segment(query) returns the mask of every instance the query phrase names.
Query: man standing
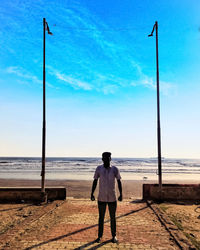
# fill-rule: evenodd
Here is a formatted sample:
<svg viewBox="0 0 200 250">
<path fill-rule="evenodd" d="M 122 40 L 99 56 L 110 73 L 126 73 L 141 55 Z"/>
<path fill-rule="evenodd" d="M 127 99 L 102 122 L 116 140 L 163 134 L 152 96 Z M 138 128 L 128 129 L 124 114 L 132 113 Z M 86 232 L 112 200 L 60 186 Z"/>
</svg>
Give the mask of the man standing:
<svg viewBox="0 0 200 250">
<path fill-rule="evenodd" d="M 92 184 L 91 200 L 93 201 L 95 200 L 94 193 L 95 190 L 97 185 L 98 179 L 100 177 L 99 186 L 98 204 L 99 216 L 98 237 L 95 242 L 100 242 L 103 235 L 104 220 L 106 209 L 107 203 L 108 205 L 111 223 L 112 242 L 117 244 L 116 229 L 116 215 L 115 217 L 117 205 L 115 190 L 115 179 L 116 177 L 118 183 L 118 187 L 120 195 L 118 199 L 120 201 L 122 201 L 122 189 L 121 180 L 120 182 L 121 177 L 118 168 L 110 165 L 111 159 L 111 153 L 109 152 L 103 152 L 102 157 L 103 165 L 98 166 L 95 171 L 93 185 Z"/>
</svg>

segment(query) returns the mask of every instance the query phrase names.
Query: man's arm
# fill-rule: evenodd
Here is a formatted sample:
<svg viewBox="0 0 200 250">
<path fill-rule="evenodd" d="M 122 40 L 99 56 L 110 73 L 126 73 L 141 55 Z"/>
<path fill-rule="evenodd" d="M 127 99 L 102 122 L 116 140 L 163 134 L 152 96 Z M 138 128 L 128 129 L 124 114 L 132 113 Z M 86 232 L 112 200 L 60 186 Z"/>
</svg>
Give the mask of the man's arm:
<svg viewBox="0 0 200 250">
<path fill-rule="evenodd" d="M 118 184 L 118 187 L 120 195 L 118 199 L 120 201 L 122 201 L 123 198 L 122 193 L 122 187 L 121 180 L 119 179 L 117 180 Z"/>
<path fill-rule="evenodd" d="M 92 187 L 91 196 L 91 200 L 94 201 L 95 200 L 94 193 L 95 190 L 97 185 L 98 179 L 94 179 Z"/>
</svg>

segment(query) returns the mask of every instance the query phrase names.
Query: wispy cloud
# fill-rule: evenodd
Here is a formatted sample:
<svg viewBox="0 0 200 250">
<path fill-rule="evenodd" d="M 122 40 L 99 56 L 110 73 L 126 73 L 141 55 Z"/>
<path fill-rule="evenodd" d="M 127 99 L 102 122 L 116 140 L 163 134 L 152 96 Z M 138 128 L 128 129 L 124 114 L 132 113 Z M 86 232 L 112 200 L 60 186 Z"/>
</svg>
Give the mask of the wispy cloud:
<svg viewBox="0 0 200 250">
<path fill-rule="evenodd" d="M 82 54 L 84 55 L 83 59 L 80 58 L 79 62 L 80 74 L 87 75 L 90 80 L 84 81 L 80 80 L 70 71 L 70 78 L 66 73 L 62 74 L 57 72 L 56 74 L 58 79 L 63 81 L 75 88 L 81 88 L 87 90 L 94 90 L 103 92 L 105 94 L 113 94 L 121 88 L 141 86 L 155 90 L 156 88 L 156 83 L 153 77 L 149 76 L 144 73 L 143 65 L 137 61 L 131 53 L 128 54 L 127 43 L 122 40 L 119 34 L 115 33 L 114 36 L 104 32 L 104 30 L 109 30 L 109 26 L 102 22 L 98 22 L 98 18 L 93 15 L 85 8 L 82 6 L 77 9 L 73 9 L 67 10 L 69 18 L 67 19 L 66 28 L 67 31 L 67 26 L 72 30 L 76 31 L 77 36 L 84 39 L 88 37 L 91 43 L 93 42 L 97 51 L 100 49 L 101 53 L 102 64 L 105 63 L 105 67 L 95 67 L 100 62 L 94 55 Z M 164 94 L 169 94 L 173 88 L 174 84 L 172 83 L 161 81 L 161 92 Z M 81 51 L 81 47 L 77 47 L 77 51 Z M 77 46 L 83 46 L 79 44 Z"/>
<path fill-rule="evenodd" d="M 135 87 L 138 86 L 143 86 L 149 88 L 153 90 L 156 90 L 156 80 L 154 80 L 151 78 L 147 76 L 143 76 L 145 77 L 139 80 L 131 82 L 131 86 Z M 176 89 L 176 85 L 174 83 L 163 81 L 159 81 L 160 85 L 160 91 L 163 95 L 167 96 L 173 94 Z"/>
<path fill-rule="evenodd" d="M 156 89 L 156 84 L 152 77 L 144 73 L 144 65 L 137 61 L 136 57 L 132 51 L 132 46 L 130 46 L 130 42 L 122 37 L 120 32 L 109 32 L 110 26 L 103 21 L 105 20 L 99 20 L 97 16 L 88 9 L 78 2 L 72 1 L 66 9 L 60 4 L 56 2 L 54 6 L 50 4 L 46 7 L 49 14 L 48 21 L 54 34 L 47 43 L 47 48 L 48 64 L 52 66 L 50 73 L 54 76 L 56 80 L 54 85 L 47 82 L 48 87 L 55 88 L 55 83 L 58 87 L 58 81 L 70 86 L 76 90 L 81 89 L 85 91 L 94 91 L 101 92 L 105 94 L 114 94 L 121 89 L 138 86 L 142 86 L 152 89 Z M 20 29 L 20 33 L 15 34 L 15 37 L 19 39 L 18 43 L 29 51 L 33 47 L 38 49 L 33 49 L 35 57 L 31 60 L 35 63 L 34 67 L 37 67 L 41 61 L 40 51 L 36 45 L 40 44 L 42 38 L 38 33 L 38 27 L 42 28 L 42 22 L 38 21 L 39 14 L 38 10 L 42 11 L 43 7 L 43 1 L 37 1 L 31 10 L 32 13 L 36 12 L 38 16 L 37 21 L 35 15 L 32 15 L 30 25 L 25 27 L 14 15 L 10 16 L 11 21 L 14 32 Z M 7 73 L 16 75 L 22 80 L 26 79 L 27 81 L 42 84 L 42 80 L 38 79 L 40 75 L 31 74 L 29 71 L 25 70 L 26 66 L 25 61 L 30 62 L 30 57 L 26 57 L 26 61 L 23 57 L 24 65 L 20 64 L 21 67 L 11 67 L 7 68 Z M 161 90 L 165 94 L 170 92 L 173 87 L 173 83 L 163 82 Z M 21 5 L 15 5 L 13 11 L 21 13 L 25 11 Z M 30 41 L 34 41 L 34 44 L 30 44 Z M 55 22 L 57 26 L 52 26 Z M 30 30 L 34 31 L 33 35 Z M 55 20 L 59 20 L 58 24 Z M 29 18 L 28 14 L 26 18 Z"/>
<path fill-rule="evenodd" d="M 90 85 L 88 83 L 81 81 L 77 79 L 75 79 L 64 74 L 56 73 L 56 75 L 57 79 L 58 79 L 65 82 L 65 83 L 70 84 L 73 88 L 77 89 L 80 88 L 86 90 L 90 90 L 92 89 Z"/>
<path fill-rule="evenodd" d="M 154 83 L 152 78 L 143 73 L 142 67 L 141 67 L 139 63 L 137 63 L 134 61 L 131 62 L 132 67 L 137 70 L 137 76 L 138 80 L 136 81 L 131 82 L 131 85 L 134 86 L 142 85 L 149 88 L 155 89 L 156 87 L 155 83 Z"/>
<path fill-rule="evenodd" d="M 173 83 L 168 82 L 164 81 L 160 81 L 160 87 L 161 93 L 165 95 L 165 96 L 172 95 L 176 94 L 177 89 L 177 85 L 176 85 Z"/>
<path fill-rule="evenodd" d="M 30 73 L 26 70 L 20 67 L 12 66 L 11 66 L 7 68 L 6 67 L 5 72 L 9 74 L 13 74 L 19 77 L 20 79 L 18 80 L 20 84 L 21 83 L 25 81 L 24 80 L 30 81 L 34 83 L 42 85 L 43 81 L 39 79 L 35 76 Z M 54 88 L 54 86 L 48 82 L 46 82 L 47 86 L 53 88 Z"/>
<path fill-rule="evenodd" d="M 42 81 L 40 80 L 35 76 L 31 74 L 24 69 L 20 67 L 12 66 L 10 68 L 9 66 L 6 70 L 6 72 L 10 74 L 14 74 L 19 77 L 25 79 L 31 80 L 33 82 L 40 84 L 42 84 Z"/>
<path fill-rule="evenodd" d="M 63 82 L 65 82 L 63 83 L 71 86 L 75 89 L 92 90 L 92 86 L 88 83 L 72 77 L 70 76 L 65 75 L 67 74 L 61 73 L 57 70 L 53 69 L 51 66 L 47 66 L 50 71 L 48 72 L 52 75 L 53 75 L 59 80 Z"/>
<path fill-rule="evenodd" d="M 110 84 L 105 86 L 102 88 L 103 93 L 106 94 L 114 94 L 118 88 L 117 86 L 113 84 L 111 86 Z"/>
<path fill-rule="evenodd" d="M 139 79 L 136 81 L 131 82 L 132 87 L 133 86 L 137 86 L 142 85 L 148 88 L 156 90 L 156 80 L 153 80 L 153 78 L 148 76 L 147 75 L 143 73 L 142 67 L 137 63 L 136 62 L 132 62 L 133 67 L 137 69 Z M 167 95 L 171 94 L 175 90 L 176 86 L 174 83 L 160 80 L 160 90 L 162 94 Z"/>
</svg>

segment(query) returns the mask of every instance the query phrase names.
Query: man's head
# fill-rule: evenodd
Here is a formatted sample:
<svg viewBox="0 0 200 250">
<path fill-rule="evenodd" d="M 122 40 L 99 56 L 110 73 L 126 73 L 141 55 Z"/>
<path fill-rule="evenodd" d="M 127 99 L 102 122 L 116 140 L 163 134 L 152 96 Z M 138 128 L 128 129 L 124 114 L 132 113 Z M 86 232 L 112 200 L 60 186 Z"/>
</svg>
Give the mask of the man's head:
<svg viewBox="0 0 200 250">
<path fill-rule="evenodd" d="M 111 157 L 111 153 L 109 152 L 105 152 L 103 153 L 102 154 L 102 161 L 104 162 L 104 166 L 107 167 L 111 166 L 110 165 Z"/>
</svg>

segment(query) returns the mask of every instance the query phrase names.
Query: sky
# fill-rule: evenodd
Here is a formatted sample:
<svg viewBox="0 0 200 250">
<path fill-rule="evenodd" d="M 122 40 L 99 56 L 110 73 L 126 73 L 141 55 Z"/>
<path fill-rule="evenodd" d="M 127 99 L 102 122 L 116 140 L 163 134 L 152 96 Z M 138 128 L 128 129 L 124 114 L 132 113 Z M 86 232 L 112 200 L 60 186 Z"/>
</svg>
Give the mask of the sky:
<svg viewBox="0 0 200 250">
<path fill-rule="evenodd" d="M 156 82 L 156 43 L 155 36 L 148 37 L 152 30 L 154 23 L 158 20 L 160 87 L 160 108 L 162 157 L 175 158 L 200 158 L 200 4 L 199 0 L 94 0 L 36 0 L 0 0 L 0 139 L 0 156 L 41 156 L 42 142 L 42 101 L 43 57 L 43 17 L 47 21 L 53 36 L 46 34 L 46 113 L 47 131 L 46 154 L 50 157 L 100 157 L 103 151 L 111 151 L 113 157 L 157 157 Z"/>
</svg>

